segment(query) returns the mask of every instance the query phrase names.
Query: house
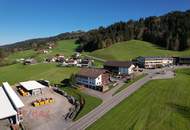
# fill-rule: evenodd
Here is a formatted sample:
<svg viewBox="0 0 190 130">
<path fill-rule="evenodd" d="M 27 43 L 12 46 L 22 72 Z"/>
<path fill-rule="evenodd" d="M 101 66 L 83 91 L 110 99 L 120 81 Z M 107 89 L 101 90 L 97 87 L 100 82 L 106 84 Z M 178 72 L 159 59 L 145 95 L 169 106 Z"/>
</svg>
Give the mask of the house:
<svg viewBox="0 0 190 130">
<path fill-rule="evenodd" d="M 64 55 L 59 55 L 57 56 L 56 57 L 56 62 L 64 62 L 65 60 L 65 59 Z"/>
<path fill-rule="evenodd" d="M 77 59 L 81 56 L 79 52 L 75 52 L 77 53 L 73 53 L 75 54 L 71 56 L 75 59 Z"/>
<path fill-rule="evenodd" d="M 44 60 L 47 62 L 56 62 L 57 58 L 55 57 L 49 57 Z"/>
<path fill-rule="evenodd" d="M 23 63 L 24 63 L 25 59 L 23 58 L 19 58 L 21 59 L 16 59 L 16 62 Z"/>
<path fill-rule="evenodd" d="M 104 68 L 105 69 L 113 73 L 121 74 L 121 75 L 125 74 L 123 75 L 128 75 L 132 74 L 135 67 L 136 66 L 132 63 L 134 62 L 126 61 L 107 61 L 106 63 L 105 61 Z"/>
<path fill-rule="evenodd" d="M 69 59 L 64 61 L 59 65 L 62 66 L 77 66 L 77 62 L 78 64 L 77 60 L 71 59 Z"/>
<path fill-rule="evenodd" d="M 38 52 L 40 54 L 48 54 L 50 52 L 48 50 L 44 49 L 39 49 Z"/>
<path fill-rule="evenodd" d="M 23 122 L 22 113 L 22 109 L 24 106 L 23 102 L 21 100 L 12 88 L 7 82 L 4 82 L 3 85 L 3 87 L 0 87 L 0 104 L 1 108 L 0 113 L 0 120 L 3 119 L 9 119 L 10 123 L 13 124 L 19 124 L 22 120 Z"/>
<path fill-rule="evenodd" d="M 89 68 L 82 68 L 76 75 L 76 82 L 81 85 L 83 85 L 92 89 L 98 90 L 103 92 L 109 89 L 109 87 L 107 86 L 109 83 L 109 73 L 107 73 L 107 71 L 103 69 Z"/>
<path fill-rule="evenodd" d="M 35 59 L 31 58 L 29 59 L 25 59 L 24 61 L 24 65 L 32 64 L 36 64 L 37 62 Z"/>
<path fill-rule="evenodd" d="M 42 89 L 46 87 L 46 86 L 43 85 L 36 81 L 28 81 L 24 82 L 20 82 L 20 87 L 23 87 L 21 88 L 28 92 L 32 95 L 37 95 L 42 94 Z"/>
<path fill-rule="evenodd" d="M 147 56 L 143 57 L 141 56 L 136 59 L 137 61 L 137 65 L 138 63 L 139 67 L 147 68 L 148 69 L 159 68 L 167 66 L 170 66 L 174 64 L 174 58 L 172 57 L 156 56 Z"/>
<path fill-rule="evenodd" d="M 83 59 L 76 65 L 79 67 L 91 67 L 93 63 L 93 61 L 88 59 Z"/>
</svg>

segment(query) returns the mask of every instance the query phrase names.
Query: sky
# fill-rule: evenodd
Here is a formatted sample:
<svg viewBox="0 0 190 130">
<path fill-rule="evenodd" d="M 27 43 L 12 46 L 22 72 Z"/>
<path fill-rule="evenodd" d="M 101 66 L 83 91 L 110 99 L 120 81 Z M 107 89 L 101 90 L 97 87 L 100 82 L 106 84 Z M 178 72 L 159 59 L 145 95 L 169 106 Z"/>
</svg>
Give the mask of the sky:
<svg viewBox="0 0 190 130">
<path fill-rule="evenodd" d="M 123 21 L 127 21 L 130 19 L 136 20 L 142 17 L 154 16 L 158 16 L 164 14 L 168 12 L 177 10 L 184 11 L 190 8 L 190 0 L 0 0 L 0 45 L 13 43 L 15 42 L 33 38 L 52 36 L 56 35 L 60 33 L 81 30 L 85 31 L 96 28 L 100 26 L 107 26 L 116 22 Z"/>
</svg>

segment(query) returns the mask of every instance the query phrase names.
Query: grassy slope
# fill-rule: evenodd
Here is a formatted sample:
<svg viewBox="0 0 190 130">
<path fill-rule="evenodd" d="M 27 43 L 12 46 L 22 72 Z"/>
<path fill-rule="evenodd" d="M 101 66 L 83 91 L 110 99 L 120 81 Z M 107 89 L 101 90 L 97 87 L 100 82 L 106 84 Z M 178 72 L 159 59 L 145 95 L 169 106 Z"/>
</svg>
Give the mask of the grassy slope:
<svg viewBox="0 0 190 130">
<path fill-rule="evenodd" d="M 75 52 L 77 47 L 78 47 L 78 44 L 75 44 L 76 39 L 75 41 L 74 39 L 72 40 L 64 40 L 57 42 L 57 47 L 53 49 L 51 54 L 55 55 L 55 54 L 59 53 L 57 54 L 61 53 L 59 54 L 64 54 L 66 56 L 70 56 Z"/>
<path fill-rule="evenodd" d="M 190 79 L 190 69 L 177 70 L 177 76 L 175 79 L 165 80 L 158 80 L 152 81 L 148 83 L 142 88 L 134 94 L 114 108 L 110 111 L 104 116 L 91 126 L 87 130 L 117 130 L 115 129 L 126 130 L 189 130 L 190 126 L 190 96 L 189 91 L 190 93 L 190 87 L 189 83 Z"/>
<path fill-rule="evenodd" d="M 140 56 L 164 56 L 168 55 L 172 56 L 185 55 L 183 56 L 190 55 L 190 50 L 180 52 L 176 51 L 165 50 L 161 48 L 150 43 L 136 40 L 130 40 L 132 41 L 117 43 L 119 44 L 115 44 L 108 48 L 98 50 L 91 53 L 88 53 L 93 56 L 102 58 L 110 60 L 130 60 L 133 58 Z"/>
<path fill-rule="evenodd" d="M 39 61 L 43 61 L 46 58 L 50 56 L 53 56 L 57 54 L 62 54 L 68 57 L 69 56 L 70 56 L 74 53 L 76 48 L 77 48 L 78 45 L 76 44 L 75 43 L 76 40 L 72 39 L 74 40 L 66 40 L 58 41 L 57 44 L 56 48 L 53 48 L 50 53 L 46 54 L 38 54 L 33 50 L 29 50 L 18 52 L 12 54 L 6 58 L 5 58 L 4 62 L 7 63 L 11 63 L 15 61 L 16 59 L 23 58 L 29 58 L 33 57 Z"/>
<path fill-rule="evenodd" d="M 3 62 L 6 63 L 12 63 L 16 61 L 16 59 L 23 58 L 27 58 L 34 57 L 38 54 L 33 50 L 28 50 L 24 51 L 16 52 L 12 54 L 5 58 Z"/>
<path fill-rule="evenodd" d="M 56 67 L 56 65 L 54 64 L 43 64 L 29 65 L 25 65 L 27 66 L 20 64 L 15 64 L 13 65 L 12 65 L 4 67 L 0 67 L 0 82 L 7 81 L 11 83 L 12 84 L 18 83 L 19 81 L 23 81 L 33 79 L 45 79 L 49 80 L 54 83 L 61 83 L 59 82 L 66 78 L 69 78 L 72 73 L 76 73 L 78 70 L 78 68 L 66 68 Z"/>
</svg>

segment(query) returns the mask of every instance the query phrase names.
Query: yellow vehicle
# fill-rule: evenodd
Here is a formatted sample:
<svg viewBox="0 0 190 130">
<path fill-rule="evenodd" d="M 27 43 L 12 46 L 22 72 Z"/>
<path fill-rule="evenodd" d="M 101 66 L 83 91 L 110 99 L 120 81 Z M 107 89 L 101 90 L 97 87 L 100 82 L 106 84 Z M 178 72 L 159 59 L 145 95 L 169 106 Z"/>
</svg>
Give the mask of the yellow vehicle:
<svg viewBox="0 0 190 130">
<path fill-rule="evenodd" d="M 23 96 L 28 96 L 29 94 L 29 93 L 24 91 L 24 90 L 20 88 L 18 89 L 20 94 Z"/>
<path fill-rule="evenodd" d="M 35 107 L 40 106 L 39 102 L 34 102 L 33 104 Z"/>
<path fill-rule="evenodd" d="M 53 98 L 47 98 L 43 99 L 43 98 L 39 100 L 37 100 L 32 103 L 34 107 L 35 107 L 48 104 L 53 103 L 55 102 Z"/>
<path fill-rule="evenodd" d="M 47 99 L 43 102 L 45 102 L 45 104 L 49 104 L 49 100 Z"/>
</svg>

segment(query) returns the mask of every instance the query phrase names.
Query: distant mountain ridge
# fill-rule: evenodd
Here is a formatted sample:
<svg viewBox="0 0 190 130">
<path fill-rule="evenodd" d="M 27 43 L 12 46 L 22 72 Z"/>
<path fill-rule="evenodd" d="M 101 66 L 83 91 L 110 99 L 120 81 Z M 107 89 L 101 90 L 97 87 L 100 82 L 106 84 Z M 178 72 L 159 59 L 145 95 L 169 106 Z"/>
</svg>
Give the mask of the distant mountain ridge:
<svg viewBox="0 0 190 130">
<path fill-rule="evenodd" d="M 0 46 L 0 48 L 2 48 L 8 51 L 19 51 L 32 49 L 39 48 L 44 48 L 42 47 L 47 46 L 47 44 L 51 43 L 55 43 L 56 41 L 70 39 L 76 39 L 84 33 L 83 31 L 75 31 L 77 32 L 72 32 L 62 33 L 58 35 L 50 37 L 45 38 L 41 38 L 31 39 L 19 42 L 18 42 L 11 44 Z"/>
</svg>

